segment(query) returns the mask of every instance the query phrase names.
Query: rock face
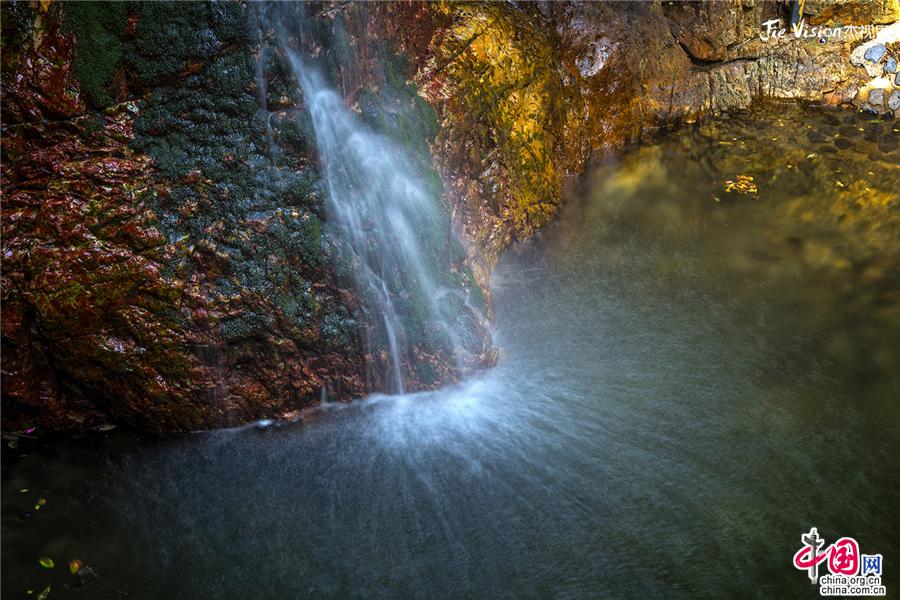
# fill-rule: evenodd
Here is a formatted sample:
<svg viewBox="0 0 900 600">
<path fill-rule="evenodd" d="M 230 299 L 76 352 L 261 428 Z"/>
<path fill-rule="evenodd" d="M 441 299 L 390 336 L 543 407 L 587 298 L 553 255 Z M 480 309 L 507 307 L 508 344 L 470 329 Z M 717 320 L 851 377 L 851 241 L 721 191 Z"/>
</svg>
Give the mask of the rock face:
<svg viewBox="0 0 900 600">
<path fill-rule="evenodd" d="M 440 115 L 440 126 L 434 153 L 452 185 L 458 217 L 478 256 L 481 274 L 488 273 L 498 253 L 512 240 L 527 237 L 556 213 L 565 177 L 579 172 L 585 160 L 668 125 L 735 110 L 744 110 L 761 101 L 790 99 L 888 112 L 888 105 L 873 106 L 864 95 L 871 75 L 850 61 L 851 51 L 864 41 L 846 32 L 826 38 L 801 36 L 826 31 L 815 27 L 883 25 L 899 18 L 898 2 L 820 4 L 807 2 L 800 39 L 791 32 L 789 6 L 777 2 L 729 2 L 601 3 L 543 3 L 521 6 L 457 4 L 440 7 L 429 46 L 411 76 Z M 418 58 L 421 42 L 404 38 L 401 30 L 399 45 Z M 766 36 L 768 21 L 787 29 L 783 38 Z"/>
<path fill-rule="evenodd" d="M 142 4 L 134 12 L 92 4 L 5 5 L 3 84 L 3 428 L 85 426 L 108 417 L 156 431 L 220 427 L 297 411 L 327 394 L 342 399 L 363 393 L 352 294 L 340 287 L 332 265 L 326 263 L 318 178 L 301 118 L 272 129 L 280 150 L 276 157 L 266 154 L 266 121 L 260 117 L 254 79 L 255 64 L 245 8 L 239 4 Z"/>
<path fill-rule="evenodd" d="M 2 323 L 3 327 L 3 429 L 84 427 L 111 418 L 153 431 L 221 427 L 264 417 L 294 416 L 324 395 L 343 400 L 367 393 L 357 297 L 347 286 L 328 225 L 310 125 L 296 83 L 278 52 L 258 51 L 267 32 L 253 27 L 254 8 L 237 2 L 114 4 L 3 3 Z M 792 36 L 787 4 L 744 0 L 735 2 L 595 3 L 349 3 L 310 5 L 313 49 L 349 102 L 371 126 L 403 143 L 422 163 L 452 208 L 453 225 L 468 243 L 468 260 L 453 258 L 455 275 L 484 287 L 497 256 L 512 240 L 525 238 L 555 216 L 567 178 L 580 172 L 585 161 L 674 123 L 735 110 L 769 99 L 795 99 L 891 113 L 899 104 L 896 38 L 872 40 Z M 896 0 L 875 2 L 805 2 L 805 27 L 888 24 L 900 16 Z M 452 369 L 436 364 L 438 376 L 416 388 L 453 377 Z M 788 33 L 764 40 L 768 21 Z"/>
</svg>

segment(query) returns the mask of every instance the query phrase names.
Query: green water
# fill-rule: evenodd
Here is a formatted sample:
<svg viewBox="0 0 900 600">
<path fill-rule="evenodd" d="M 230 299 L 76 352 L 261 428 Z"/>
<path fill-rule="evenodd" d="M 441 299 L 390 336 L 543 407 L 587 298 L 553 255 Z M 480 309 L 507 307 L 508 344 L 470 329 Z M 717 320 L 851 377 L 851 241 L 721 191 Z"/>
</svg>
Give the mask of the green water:
<svg viewBox="0 0 900 600">
<path fill-rule="evenodd" d="M 3 596 L 12 598 L 53 585 L 51 598 L 595 598 L 708 597 L 815 598 L 819 592 L 790 562 L 804 532 L 814 525 L 829 544 L 840 536 L 856 537 L 864 554 L 882 553 L 888 595 L 897 594 L 900 550 L 900 270 L 900 178 L 897 125 L 855 115 L 786 109 L 681 130 L 590 169 L 558 220 L 533 240 L 506 251 L 492 279 L 499 364 L 476 379 L 432 393 L 382 397 L 326 410 L 302 428 L 253 427 L 156 441 L 119 431 L 73 440 L 24 440 L 3 455 Z M 75 590 L 64 566 L 71 557 L 85 561 L 100 577 Z M 42 555 L 56 560 L 50 571 L 37 564 Z M 742 191 L 725 191 L 742 174 Z"/>
</svg>

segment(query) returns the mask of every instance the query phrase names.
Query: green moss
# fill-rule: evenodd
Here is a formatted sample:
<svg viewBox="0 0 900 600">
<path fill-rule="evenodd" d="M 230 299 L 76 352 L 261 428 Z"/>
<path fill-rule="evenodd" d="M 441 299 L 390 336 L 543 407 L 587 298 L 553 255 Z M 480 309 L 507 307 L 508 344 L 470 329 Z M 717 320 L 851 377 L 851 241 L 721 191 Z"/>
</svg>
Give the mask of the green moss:
<svg viewBox="0 0 900 600">
<path fill-rule="evenodd" d="M 276 144 L 280 147 L 288 147 L 296 152 L 311 153 L 314 148 L 314 132 L 311 119 L 307 111 L 302 111 L 298 113 L 293 113 L 284 118 L 279 118 L 274 124 Z"/>
<path fill-rule="evenodd" d="M 138 15 L 137 34 L 129 49 L 128 60 L 139 82 L 144 83 L 156 82 L 183 73 L 191 60 L 205 60 L 219 52 L 225 46 L 248 40 L 247 22 L 242 2 L 167 2 L 143 2 L 138 5 Z"/>
<path fill-rule="evenodd" d="M 350 317 L 342 307 L 339 312 L 331 312 L 325 315 L 321 329 L 324 339 L 332 348 L 336 348 L 348 346 L 354 341 L 358 325 L 356 321 Z"/>
<path fill-rule="evenodd" d="M 121 2 L 69 2 L 63 4 L 65 28 L 75 34 L 76 43 L 75 66 L 82 92 L 89 104 L 100 109 L 111 104 L 116 100 L 110 96 L 109 88 L 123 55 L 123 47 L 120 35 L 127 23 L 127 5 Z"/>
<path fill-rule="evenodd" d="M 266 81 L 266 103 L 269 107 L 283 104 L 283 99 L 286 98 L 295 105 L 302 104 L 302 93 L 289 62 L 284 56 L 276 52 L 270 50 L 264 53 L 264 62 L 262 68 Z"/>
<path fill-rule="evenodd" d="M 153 91 L 137 121 L 135 143 L 136 149 L 147 152 L 154 160 L 156 166 L 166 178 L 177 179 L 197 168 L 212 181 L 252 187 L 252 181 L 247 181 L 249 173 L 240 173 L 242 164 L 249 159 L 250 144 L 258 140 L 253 138 L 250 128 L 258 108 L 254 97 L 250 90 L 253 74 L 249 51 L 241 51 L 216 58 L 201 73 L 188 77 L 177 88 L 159 87 Z"/>
<path fill-rule="evenodd" d="M 245 339 L 270 326 L 272 321 L 271 317 L 259 314 L 251 311 L 248 311 L 240 316 L 222 321 L 220 325 L 220 330 L 224 340 L 227 342 L 233 342 Z"/>
</svg>

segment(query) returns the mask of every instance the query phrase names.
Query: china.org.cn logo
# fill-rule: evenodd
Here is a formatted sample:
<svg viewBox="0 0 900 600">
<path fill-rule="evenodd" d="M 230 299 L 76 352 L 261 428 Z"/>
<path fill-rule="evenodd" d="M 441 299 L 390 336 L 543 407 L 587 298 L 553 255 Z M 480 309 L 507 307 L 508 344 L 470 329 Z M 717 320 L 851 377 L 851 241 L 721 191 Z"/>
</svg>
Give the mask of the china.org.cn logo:
<svg viewBox="0 0 900 600">
<path fill-rule="evenodd" d="M 860 554 L 859 545 L 855 539 L 850 537 L 842 537 L 825 547 L 825 540 L 819 536 L 817 530 L 814 526 L 809 532 L 801 535 L 801 548 L 793 555 L 793 564 L 795 568 L 805 571 L 813 585 L 818 583 L 820 596 L 886 596 L 886 589 L 881 580 L 883 565 L 883 558 L 881 554 Z M 824 574 L 820 579 L 819 570 L 821 563 L 826 563 L 829 574 Z"/>
</svg>

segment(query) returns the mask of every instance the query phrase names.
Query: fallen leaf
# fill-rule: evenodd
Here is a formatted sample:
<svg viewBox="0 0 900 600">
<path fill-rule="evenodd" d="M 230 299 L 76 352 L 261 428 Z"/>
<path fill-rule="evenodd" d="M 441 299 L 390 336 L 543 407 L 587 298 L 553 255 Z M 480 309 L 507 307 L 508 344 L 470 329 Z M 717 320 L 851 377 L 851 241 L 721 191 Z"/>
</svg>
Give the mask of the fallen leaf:
<svg viewBox="0 0 900 600">
<path fill-rule="evenodd" d="M 43 568 L 51 569 L 55 567 L 55 563 L 51 558 L 47 557 L 42 557 L 39 559 L 39 563 Z"/>
<path fill-rule="evenodd" d="M 744 175 L 738 175 L 736 180 L 726 180 L 725 191 L 728 192 L 732 192 L 732 191 L 743 194 L 758 194 L 758 188 L 754 182 L 752 176 Z"/>
<path fill-rule="evenodd" d="M 73 559 L 69 561 L 69 568 L 70 574 L 75 575 L 79 571 L 83 564 L 83 562 L 77 559 Z"/>
<path fill-rule="evenodd" d="M 37 600 L 46 600 L 49 596 L 51 590 L 51 586 L 49 585 L 37 596 Z"/>
</svg>

